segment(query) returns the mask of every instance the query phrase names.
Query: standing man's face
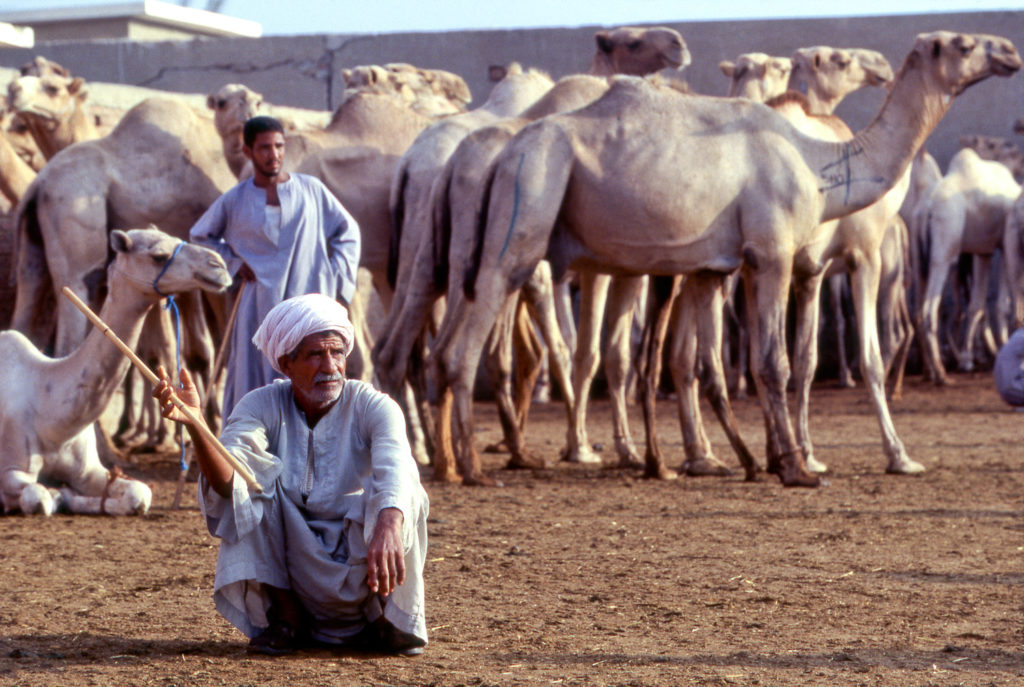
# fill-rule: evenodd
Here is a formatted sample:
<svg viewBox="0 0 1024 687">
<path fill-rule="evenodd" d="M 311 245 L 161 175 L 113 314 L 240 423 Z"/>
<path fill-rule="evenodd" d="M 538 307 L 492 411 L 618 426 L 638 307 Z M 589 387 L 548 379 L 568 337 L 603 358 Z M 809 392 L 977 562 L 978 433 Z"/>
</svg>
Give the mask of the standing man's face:
<svg viewBox="0 0 1024 687">
<path fill-rule="evenodd" d="M 251 147 L 244 147 L 245 154 L 252 161 L 255 173 L 269 180 L 275 180 L 282 172 L 285 147 L 285 140 L 282 132 L 272 131 L 258 133 Z"/>
</svg>

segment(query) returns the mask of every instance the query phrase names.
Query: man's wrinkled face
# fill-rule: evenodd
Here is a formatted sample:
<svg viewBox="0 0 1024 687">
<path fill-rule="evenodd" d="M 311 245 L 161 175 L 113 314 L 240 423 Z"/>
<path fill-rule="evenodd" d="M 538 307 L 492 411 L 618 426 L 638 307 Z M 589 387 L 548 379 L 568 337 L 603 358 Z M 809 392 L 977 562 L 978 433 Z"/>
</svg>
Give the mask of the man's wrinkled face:
<svg viewBox="0 0 1024 687">
<path fill-rule="evenodd" d="M 272 131 L 265 131 L 258 134 L 253 142 L 252 148 L 245 146 L 244 150 L 251 161 L 256 172 L 267 178 L 274 178 L 281 174 L 285 150 L 285 140 L 282 132 Z"/>
<path fill-rule="evenodd" d="M 279 360 L 279 365 L 283 373 L 291 380 L 293 392 L 299 406 L 309 415 L 319 415 L 326 411 L 339 397 L 344 385 L 345 363 L 345 341 L 338 332 L 326 331 L 308 335 L 303 339 L 294 356 L 284 355 Z"/>
</svg>

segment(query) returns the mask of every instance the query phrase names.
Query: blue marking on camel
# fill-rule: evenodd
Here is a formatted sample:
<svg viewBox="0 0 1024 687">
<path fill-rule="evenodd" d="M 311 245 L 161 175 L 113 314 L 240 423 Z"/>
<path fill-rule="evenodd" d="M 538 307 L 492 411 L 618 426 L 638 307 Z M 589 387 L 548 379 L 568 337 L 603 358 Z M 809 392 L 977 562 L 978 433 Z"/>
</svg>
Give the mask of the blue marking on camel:
<svg viewBox="0 0 1024 687">
<path fill-rule="evenodd" d="M 514 202 L 513 211 L 508 230 L 503 246 L 499 254 L 499 260 L 503 257 L 509 245 L 517 216 L 520 196 L 520 181 L 519 181 L 521 169 L 525 158 L 525 154 L 521 154 L 515 178 L 514 191 Z"/>
</svg>

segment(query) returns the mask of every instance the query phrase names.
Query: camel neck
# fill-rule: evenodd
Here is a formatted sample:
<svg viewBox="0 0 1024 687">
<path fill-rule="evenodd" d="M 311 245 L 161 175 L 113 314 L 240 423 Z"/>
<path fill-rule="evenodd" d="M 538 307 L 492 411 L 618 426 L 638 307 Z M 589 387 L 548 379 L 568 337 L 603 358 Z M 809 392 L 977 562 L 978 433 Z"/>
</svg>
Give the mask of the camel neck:
<svg viewBox="0 0 1024 687">
<path fill-rule="evenodd" d="M 824 200 L 823 221 L 849 214 L 875 202 L 904 174 L 917 151 L 948 108 L 952 98 L 928 82 L 921 70 L 909 69 L 905 66 L 896 80 L 881 110 L 874 120 L 851 140 L 840 143 L 816 143 L 807 159 L 811 167 L 818 175 L 819 187 Z"/>
<path fill-rule="evenodd" d="M 131 363 L 100 330 L 93 326 L 82 344 L 69 355 L 56 360 L 52 377 L 55 381 L 54 398 L 48 410 L 54 427 L 60 427 L 69 439 L 90 424 L 100 415 L 120 386 Z M 107 275 L 110 288 L 99 316 L 125 344 L 134 349 L 139 340 L 145 316 L 155 301 L 141 298 L 137 288 L 129 284 L 127 280 L 116 275 Z"/>
<path fill-rule="evenodd" d="M 27 189 L 36 175 L 35 171 L 17 154 L 6 137 L 0 132 L 0 192 L 15 206 Z"/>
</svg>

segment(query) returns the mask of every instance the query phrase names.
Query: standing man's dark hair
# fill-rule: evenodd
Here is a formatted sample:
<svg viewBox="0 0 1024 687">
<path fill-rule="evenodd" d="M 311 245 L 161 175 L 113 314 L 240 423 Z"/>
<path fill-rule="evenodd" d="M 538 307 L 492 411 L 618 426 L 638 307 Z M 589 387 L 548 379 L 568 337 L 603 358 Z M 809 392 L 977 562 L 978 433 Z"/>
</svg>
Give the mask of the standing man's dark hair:
<svg viewBox="0 0 1024 687">
<path fill-rule="evenodd" d="M 268 116 L 257 116 L 251 118 L 245 122 L 243 130 L 243 142 L 246 147 L 252 148 L 256 138 L 260 134 L 266 132 L 279 132 L 284 135 L 284 128 L 280 121 L 275 118 Z"/>
</svg>

